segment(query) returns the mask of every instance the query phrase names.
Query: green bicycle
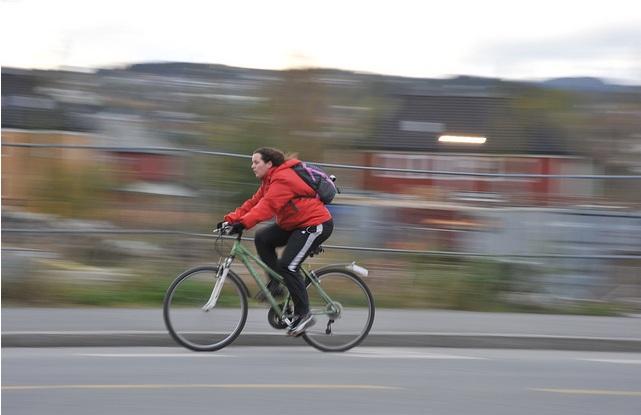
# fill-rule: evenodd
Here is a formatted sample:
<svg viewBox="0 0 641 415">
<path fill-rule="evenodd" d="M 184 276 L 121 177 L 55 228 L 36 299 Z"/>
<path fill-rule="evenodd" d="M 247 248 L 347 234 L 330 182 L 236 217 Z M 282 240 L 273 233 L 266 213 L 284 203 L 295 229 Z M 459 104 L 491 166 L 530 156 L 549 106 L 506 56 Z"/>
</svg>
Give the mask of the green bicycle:
<svg viewBox="0 0 641 415">
<path fill-rule="evenodd" d="M 237 235 L 230 253 L 220 259 L 218 265 L 200 266 L 185 271 L 176 278 L 167 290 L 163 304 L 164 323 L 173 339 L 184 347 L 196 351 L 216 351 L 232 343 L 242 331 L 247 320 L 249 290 L 243 281 L 230 267 L 237 257 L 247 269 L 270 304 L 266 319 L 274 329 L 287 329 L 293 316 L 293 303 L 289 294 L 280 303 L 272 296 L 263 280 L 253 267 L 252 262 L 284 285 L 283 278 L 250 252 L 241 242 L 242 232 Z M 306 283 L 310 304 L 310 309 L 316 320 L 316 324 L 300 336 L 309 344 L 322 351 L 333 352 L 346 351 L 358 345 L 366 338 L 373 324 L 375 311 L 373 296 L 361 277 L 367 275 L 367 269 L 353 263 L 329 265 L 313 271 L 301 267 L 300 271 Z M 223 234 L 228 234 L 230 227 L 226 226 L 218 231 L 218 241 L 222 241 Z"/>
</svg>

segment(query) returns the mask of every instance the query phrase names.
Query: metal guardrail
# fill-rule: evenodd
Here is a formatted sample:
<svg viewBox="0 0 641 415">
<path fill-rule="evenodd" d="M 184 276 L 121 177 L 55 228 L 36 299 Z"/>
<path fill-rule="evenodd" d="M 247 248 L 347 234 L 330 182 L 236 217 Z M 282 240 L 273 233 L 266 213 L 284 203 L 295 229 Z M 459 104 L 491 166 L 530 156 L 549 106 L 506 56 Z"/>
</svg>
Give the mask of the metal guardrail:
<svg viewBox="0 0 641 415">
<path fill-rule="evenodd" d="M 473 252 L 436 251 L 424 250 L 412 250 L 333 245 L 323 245 L 329 249 L 402 254 L 409 254 L 431 256 L 471 257 L 516 258 L 547 258 L 570 259 L 603 259 L 620 260 L 641 259 L 641 255 L 577 255 L 555 254 L 510 254 L 506 253 L 492 254 Z M 327 163 L 314 163 L 324 167 L 357 170 L 428 174 L 458 176 L 491 177 L 536 178 L 573 179 L 641 179 L 641 175 L 601 175 L 525 174 L 477 173 L 408 169 L 387 168 Z M 43 144 L 19 143 L 2 143 L 2 147 L 36 148 L 87 149 L 109 151 L 149 152 L 184 153 L 211 156 L 218 156 L 251 159 L 249 155 L 234 153 L 181 148 L 161 147 L 130 147 L 85 145 Z M 179 231 L 159 230 L 143 230 L 135 229 L 131 230 L 87 229 L 79 230 L 57 229 L 27 229 L 3 228 L 1 233 L 44 234 L 123 234 L 146 235 L 169 235 L 208 238 L 217 237 L 212 235 Z M 253 238 L 243 238 L 243 240 L 253 240 Z"/>
<path fill-rule="evenodd" d="M 571 179 L 608 180 L 613 179 L 620 180 L 631 179 L 636 180 L 641 179 L 641 175 L 585 175 L 551 174 L 485 173 L 457 172 L 433 170 L 405 169 L 351 165 L 341 164 L 313 162 L 315 164 L 325 167 L 332 168 L 356 170 L 422 174 L 457 176 L 484 177 L 509 178 L 539 178 L 562 179 Z M 2 143 L 2 147 L 44 148 L 85 149 L 111 151 L 150 152 L 185 153 L 212 156 L 221 156 L 251 159 L 251 156 L 243 154 L 191 149 L 164 147 L 130 147 L 108 146 L 78 145 L 46 144 L 16 143 Z"/>
<path fill-rule="evenodd" d="M 641 255 L 578 255 L 556 254 L 510 254 L 506 253 L 492 254 L 473 252 L 438 251 L 424 250 L 413 250 L 336 245 L 325 245 L 324 243 L 323 247 L 328 249 L 384 253 L 403 254 L 409 254 L 427 256 L 468 257 L 513 258 L 546 258 L 569 259 L 597 259 L 628 260 L 641 259 Z M 42 234 L 109 234 L 132 235 L 160 235 L 185 236 L 203 238 L 218 238 L 217 235 L 187 232 L 181 231 L 132 229 L 128 230 L 100 229 L 85 229 L 79 230 L 57 229 L 29 229 L 3 228 L 1 233 Z M 229 236 L 223 236 L 224 239 L 236 240 L 236 237 Z M 253 238 L 243 237 L 242 240 L 247 241 L 253 241 Z"/>
</svg>

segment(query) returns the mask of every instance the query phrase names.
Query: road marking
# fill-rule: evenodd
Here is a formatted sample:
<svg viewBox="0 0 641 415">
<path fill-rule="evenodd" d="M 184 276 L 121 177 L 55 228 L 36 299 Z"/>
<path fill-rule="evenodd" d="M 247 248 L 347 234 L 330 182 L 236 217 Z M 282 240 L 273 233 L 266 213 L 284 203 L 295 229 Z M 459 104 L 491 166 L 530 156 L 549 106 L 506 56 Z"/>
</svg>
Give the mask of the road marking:
<svg viewBox="0 0 641 415">
<path fill-rule="evenodd" d="M 391 386 L 377 385 L 341 384 L 126 384 L 111 384 L 85 385 L 80 384 L 76 385 L 18 385 L 2 386 L 2 391 L 35 390 L 50 390 L 73 389 L 175 389 L 202 388 L 225 389 L 321 389 L 379 390 L 399 390 L 404 388 Z"/>
<path fill-rule="evenodd" d="M 577 360 L 596 362 L 610 363 L 629 364 L 641 364 L 641 359 L 590 359 L 586 358 L 584 359 L 579 359 Z"/>
<path fill-rule="evenodd" d="M 628 391 L 606 390 L 575 389 L 559 389 L 537 388 L 531 388 L 530 390 L 541 392 L 546 392 L 564 394 L 596 395 L 626 396 L 637 396 L 641 397 L 641 391 Z"/>
<path fill-rule="evenodd" d="M 446 354 L 432 353 L 413 350 L 407 350 L 392 348 L 386 349 L 388 348 L 363 348 L 356 352 L 348 352 L 341 355 L 348 357 L 376 358 L 399 359 L 454 359 L 477 360 L 488 360 L 487 358 Z"/>
<path fill-rule="evenodd" d="M 61 331 L 3 331 L 2 335 L 127 335 L 127 336 L 139 334 L 140 335 L 166 335 L 167 331 L 150 331 L 130 330 L 126 331 L 118 330 L 103 330 L 85 331 L 63 330 Z"/>
<path fill-rule="evenodd" d="M 227 354 L 203 353 L 172 353 L 158 354 L 148 353 L 144 354 L 140 353 L 136 354 L 99 353 L 94 353 L 92 354 L 77 354 L 78 356 L 89 357 L 121 357 L 125 358 L 130 357 L 136 358 L 143 357 L 196 357 L 235 357 Z"/>
</svg>

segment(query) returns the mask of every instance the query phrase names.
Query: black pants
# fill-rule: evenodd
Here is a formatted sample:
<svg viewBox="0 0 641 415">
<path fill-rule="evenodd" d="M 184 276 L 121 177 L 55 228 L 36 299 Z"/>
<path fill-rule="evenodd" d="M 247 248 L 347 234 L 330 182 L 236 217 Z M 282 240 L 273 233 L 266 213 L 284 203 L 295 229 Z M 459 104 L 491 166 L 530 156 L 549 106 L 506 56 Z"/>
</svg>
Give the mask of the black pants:
<svg viewBox="0 0 641 415">
<path fill-rule="evenodd" d="M 302 315 L 309 312 L 309 300 L 303 279 L 298 272 L 302 263 L 312 250 L 328 239 L 333 230 L 333 220 L 330 220 L 319 225 L 287 231 L 274 224 L 268 226 L 255 233 L 255 245 L 258 253 L 263 262 L 282 276 L 292 297 L 296 313 Z M 276 248 L 286 246 L 279 260 L 276 254 Z"/>
</svg>

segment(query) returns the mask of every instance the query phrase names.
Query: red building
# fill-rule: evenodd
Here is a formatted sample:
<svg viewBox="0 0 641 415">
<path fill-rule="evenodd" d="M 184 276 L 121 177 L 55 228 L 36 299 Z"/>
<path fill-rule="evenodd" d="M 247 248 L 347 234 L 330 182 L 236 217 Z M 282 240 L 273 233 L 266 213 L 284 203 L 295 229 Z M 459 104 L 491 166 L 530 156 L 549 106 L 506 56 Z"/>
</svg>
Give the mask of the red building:
<svg viewBox="0 0 641 415">
<path fill-rule="evenodd" d="M 560 130 L 545 120 L 544 114 L 533 112 L 526 114 L 514 112 L 510 97 L 485 92 L 457 93 L 439 91 L 401 96 L 399 108 L 395 114 L 382 122 L 377 134 L 363 145 L 370 149 L 366 153 L 366 165 L 378 167 L 464 173 L 521 174 L 593 174 L 592 161 L 574 155 L 564 146 L 565 138 Z M 381 171 L 368 171 L 364 177 L 364 188 L 379 192 L 426 195 L 432 200 L 463 200 L 467 199 L 492 200 L 514 204 L 541 204 L 585 199 L 593 196 L 595 185 L 592 181 L 569 179 L 502 177 L 451 175 Z M 443 136 L 456 136 L 485 138 L 477 143 L 455 143 L 438 140 Z"/>
</svg>

